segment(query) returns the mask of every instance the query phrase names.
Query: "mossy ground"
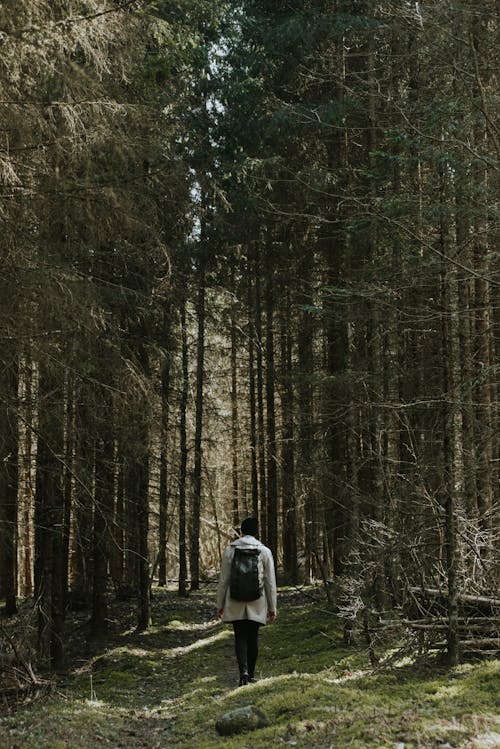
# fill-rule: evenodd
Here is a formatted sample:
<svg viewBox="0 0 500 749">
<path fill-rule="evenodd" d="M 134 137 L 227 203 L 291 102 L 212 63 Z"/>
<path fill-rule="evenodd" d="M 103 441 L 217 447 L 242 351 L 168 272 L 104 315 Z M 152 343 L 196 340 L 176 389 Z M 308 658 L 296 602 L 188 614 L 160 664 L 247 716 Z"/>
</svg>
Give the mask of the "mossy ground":
<svg viewBox="0 0 500 749">
<path fill-rule="evenodd" d="M 92 749 L 105 746 L 128 749 L 154 749 L 164 747 L 207 749 L 262 749 L 274 746 L 316 747 L 322 749 L 337 747 L 411 749 L 433 748 L 484 749 L 500 746 L 499 693 L 500 661 L 464 665 L 448 672 L 434 664 L 401 666 L 386 672 L 372 673 L 366 652 L 344 645 L 339 621 L 326 611 L 321 599 L 282 590 L 279 621 L 261 631 L 257 683 L 238 689 L 231 629 L 214 621 L 213 591 L 204 591 L 180 600 L 172 591 L 155 591 L 154 626 L 147 633 L 135 634 L 132 629 L 117 633 L 103 645 L 79 650 L 79 661 L 60 679 L 55 694 L 0 719 L 0 749 Z M 252 703 L 263 709 L 270 720 L 270 727 L 231 738 L 219 738 L 214 727 L 217 717 L 230 709 Z M 77 653 L 78 639 L 75 635 L 72 645 Z"/>
</svg>

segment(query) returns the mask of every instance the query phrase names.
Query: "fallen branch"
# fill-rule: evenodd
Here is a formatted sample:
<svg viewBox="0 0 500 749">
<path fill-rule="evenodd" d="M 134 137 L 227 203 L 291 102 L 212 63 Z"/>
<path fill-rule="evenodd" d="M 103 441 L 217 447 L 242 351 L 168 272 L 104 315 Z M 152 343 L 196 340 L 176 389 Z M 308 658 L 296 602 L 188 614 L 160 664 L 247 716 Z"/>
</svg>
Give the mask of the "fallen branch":
<svg viewBox="0 0 500 749">
<path fill-rule="evenodd" d="M 491 597 L 466 594 L 459 594 L 458 599 L 459 603 L 473 604 L 483 606 L 500 607 L 500 599 Z M 439 598 L 447 599 L 448 595 L 447 591 L 433 588 L 428 588 L 410 587 L 409 590 L 412 594 L 418 595 L 418 594 L 434 598 L 438 597 Z"/>
<path fill-rule="evenodd" d="M 496 646 L 496 650 L 500 650 L 500 636 L 495 638 L 486 638 L 479 640 L 471 639 L 473 640 L 465 640 L 460 642 L 460 647 L 467 647 L 471 646 L 475 647 Z"/>
<path fill-rule="evenodd" d="M 0 631 L 9 644 L 14 654 L 17 664 L 19 664 L 24 672 L 25 676 L 30 683 L 37 684 L 38 680 L 33 670 L 32 665 L 21 656 L 17 648 L 13 638 L 5 628 L 4 626 L 0 625 Z"/>
<path fill-rule="evenodd" d="M 39 681 L 34 684 L 31 683 L 20 686 L 14 686 L 0 689 L 0 699 L 5 700 L 12 700 L 14 697 L 16 701 L 37 695 L 41 692 L 50 692 L 53 687 L 53 683 L 49 681 Z"/>
<path fill-rule="evenodd" d="M 447 623 L 447 617 L 437 616 L 435 617 L 428 617 L 414 620 L 406 619 L 380 620 L 380 624 L 386 626 L 412 626 L 420 624 Z M 477 623 L 500 622 L 500 616 L 484 616 L 476 617 L 462 616 L 458 618 L 458 622 L 472 625 Z"/>
<path fill-rule="evenodd" d="M 446 623 L 432 623 L 424 624 L 408 622 L 404 625 L 416 630 L 447 630 L 449 625 Z M 458 624 L 459 629 L 465 629 L 483 630 L 489 631 L 493 629 L 499 629 L 493 624 L 488 625 L 487 623 L 481 624 L 459 623 Z"/>
</svg>

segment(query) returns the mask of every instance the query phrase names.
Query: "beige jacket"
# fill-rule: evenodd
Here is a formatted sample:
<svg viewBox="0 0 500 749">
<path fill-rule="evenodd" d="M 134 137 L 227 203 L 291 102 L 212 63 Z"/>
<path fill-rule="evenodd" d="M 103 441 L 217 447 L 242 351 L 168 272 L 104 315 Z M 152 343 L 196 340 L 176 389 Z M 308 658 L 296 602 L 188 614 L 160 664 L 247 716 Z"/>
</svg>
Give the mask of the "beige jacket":
<svg viewBox="0 0 500 749">
<path fill-rule="evenodd" d="M 221 569 L 217 593 L 217 610 L 223 609 L 222 621 L 229 622 L 246 619 L 266 624 L 268 611 L 277 613 L 277 593 L 274 563 L 271 551 L 253 536 L 246 535 L 232 542 L 223 553 Z M 251 602 L 242 602 L 232 599 L 229 592 L 231 565 L 235 546 L 246 548 L 260 548 L 263 567 L 263 592 L 259 599 Z"/>
</svg>

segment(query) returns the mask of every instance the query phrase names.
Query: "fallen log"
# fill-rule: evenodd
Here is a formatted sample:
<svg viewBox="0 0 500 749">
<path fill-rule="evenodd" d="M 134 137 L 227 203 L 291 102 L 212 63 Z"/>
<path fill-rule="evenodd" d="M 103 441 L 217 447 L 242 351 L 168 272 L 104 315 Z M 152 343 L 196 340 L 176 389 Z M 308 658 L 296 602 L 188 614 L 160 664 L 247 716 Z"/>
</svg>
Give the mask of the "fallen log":
<svg viewBox="0 0 500 749">
<path fill-rule="evenodd" d="M 500 638 L 486 639 L 480 640 L 464 640 L 459 642 L 459 646 L 461 650 L 469 652 L 476 652 L 484 655 L 488 654 L 497 655 L 500 650 Z M 436 650 L 444 650 L 448 648 L 448 643 L 444 641 L 427 643 L 427 650 L 431 651 Z M 494 650 L 486 650 L 483 648 L 493 646 Z"/>
<path fill-rule="evenodd" d="M 500 599 L 486 596 L 479 596 L 467 594 L 458 594 L 458 602 L 472 605 L 496 607 L 500 608 Z M 427 596 L 431 598 L 439 598 L 448 599 L 448 591 L 434 588 L 428 588 L 412 587 L 414 586 L 407 588 L 411 593 L 415 595 Z"/>
<path fill-rule="evenodd" d="M 487 638 L 479 640 L 474 639 L 470 640 L 466 640 L 460 641 L 460 646 L 463 647 L 469 647 L 469 646 L 482 648 L 483 647 L 492 646 L 496 646 L 497 650 L 500 650 L 500 638 L 499 637 L 495 638 Z"/>
<path fill-rule="evenodd" d="M 408 622 L 404 625 L 416 630 L 420 630 L 424 631 L 429 630 L 448 630 L 449 625 L 445 623 L 428 623 L 424 624 Z M 480 624 L 458 623 L 458 629 L 473 629 L 476 631 L 490 631 L 499 628 L 492 624 L 485 624 L 487 623 Z"/>
<path fill-rule="evenodd" d="M 409 625 L 411 626 L 419 624 L 431 624 L 436 623 L 447 624 L 447 617 L 441 616 L 434 617 L 428 617 L 420 619 L 404 619 L 380 620 L 380 625 L 385 626 L 394 626 Z M 468 616 L 458 616 L 458 622 L 472 625 L 475 624 L 494 622 L 500 622 L 500 616 L 482 616 L 478 617 Z"/>
</svg>

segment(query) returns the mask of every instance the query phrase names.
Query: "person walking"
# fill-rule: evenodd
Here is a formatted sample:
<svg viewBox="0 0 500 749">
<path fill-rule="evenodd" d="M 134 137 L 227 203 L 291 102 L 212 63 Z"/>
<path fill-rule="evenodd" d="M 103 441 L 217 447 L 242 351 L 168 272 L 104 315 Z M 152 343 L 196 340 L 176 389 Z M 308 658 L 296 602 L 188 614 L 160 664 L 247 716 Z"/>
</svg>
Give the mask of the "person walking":
<svg viewBox="0 0 500 749">
<path fill-rule="evenodd" d="M 217 616 L 224 622 L 231 623 L 234 631 L 235 650 L 239 671 L 239 686 L 254 682 L 255 667 L 258 655 L 258 638 L 260 626 L 275 620 L 277 613 L 277 591 L 274 561 L 270 549 L 258 540 L 258 519 L 249 516 L 241 523 L 241 536 L 226 547 L 223 554 L 217 593 Z M 251 591 L 252 577 L 258 576 L 258 589 Z"/>
</svg>

